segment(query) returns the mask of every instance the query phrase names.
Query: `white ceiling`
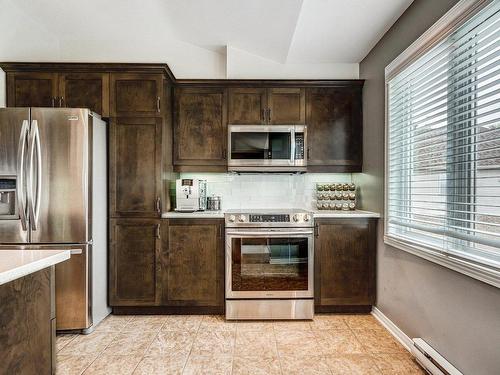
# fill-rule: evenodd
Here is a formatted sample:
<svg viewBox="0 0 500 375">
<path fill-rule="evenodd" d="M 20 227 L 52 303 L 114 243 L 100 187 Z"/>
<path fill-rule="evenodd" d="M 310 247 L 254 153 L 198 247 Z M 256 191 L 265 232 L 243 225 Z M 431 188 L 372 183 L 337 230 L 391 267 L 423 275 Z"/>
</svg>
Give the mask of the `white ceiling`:
<svg viewBox="0 0 500 375">
<path fill-rule="evenodd" d="M 346 71 L 347 64 L 358 64 L 413 0 L 85 0 L 0 0 L 1 10 L 0 21 L 0 58 L 5 60 L 30 55 L 28 47 L 16 55 L 15 48 L 22 49 L 22 41 L 28 46 L 32 39 L 57 40 L 58 55 L 51 60 L 68 60 L 137 61 L 168 62 L 175 75 L 189 77 L 211 74 L 202 64 L 207 64 L 221 76 L 220 70 L 226 70 L 225 77 L 230 76 L 225 67 L 230 66 L 235 75 L 265 75 L 266 66 L 272 66 L 271 72 L 288 72 L 307 75 L 315 65 L 325 77 L 340 72 L 339 67 Z M 247 71 L 254 60 L 259 61 L 259 72 Z M 244 72 L 237 71 L 242 60 L 246 61 Z M 51 59 L 36 53 L 31 59 Z M 238 64 L 231 62 L 229 55 L 237 56 Z M 2 40 L 8 34 L 9 40 Z M 230 49 L 237 52 L 226 53 Z"/>
</svg>

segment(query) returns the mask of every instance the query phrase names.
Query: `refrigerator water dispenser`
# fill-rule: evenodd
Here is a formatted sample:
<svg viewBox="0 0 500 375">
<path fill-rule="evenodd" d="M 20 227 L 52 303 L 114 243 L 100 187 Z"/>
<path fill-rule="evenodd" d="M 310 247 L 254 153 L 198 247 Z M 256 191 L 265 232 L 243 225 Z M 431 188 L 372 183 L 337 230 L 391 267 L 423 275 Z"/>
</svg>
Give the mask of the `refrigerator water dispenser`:
<svg viewBox="0 0 500 375">
<path fill-rule="evenodd" d="M 16 178 L 0 178 L 0 220 L 5 219 L 14 219 L 18 217 L 17 213 L 16 196 Z"/>
</svg>

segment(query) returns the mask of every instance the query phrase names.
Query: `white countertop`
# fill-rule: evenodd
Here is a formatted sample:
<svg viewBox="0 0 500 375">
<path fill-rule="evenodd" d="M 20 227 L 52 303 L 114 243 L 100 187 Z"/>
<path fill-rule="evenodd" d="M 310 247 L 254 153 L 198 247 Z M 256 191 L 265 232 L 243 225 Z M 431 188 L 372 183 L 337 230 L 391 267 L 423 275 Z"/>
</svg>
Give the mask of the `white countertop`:
<svg viewBox="0 0 500 375">
<path fill-rule="evenodd" d="M 51 266 L 69 259 L 71 254 L 70 250 L 0 250 L 0 285 L 4 284 Z"/>
<path fill-rule="evenodd" d="M 373 212 L 361 210 L 346 211 L 338 210 L 317 210 L 313 212 L 314 218 L 380 218 L 380 214 Z"/>
<path fill-rule="evenodd" d="M 166 212 L 162 213 L 161 217 L 164 218 L 224 218 L 224 211 L 202 211 L 188 212 L 184 212 L 168 211 L 170 212 Z"/>
<path fill-rule="evenodd" d="M 380 218 L 380 214 L 373 212 L 361 210 L 348 211 L 324 210 L 311 211 L 315 218 Z M 165 212 L 162 214 L 162 218 L 224 218 L 225 211 L 208 211 L 186 212 L 178 212 L 172 211 L 170 212 Z M 242 209 L 237 211 L 245 212 L 249 210 Z"/>
</svg>

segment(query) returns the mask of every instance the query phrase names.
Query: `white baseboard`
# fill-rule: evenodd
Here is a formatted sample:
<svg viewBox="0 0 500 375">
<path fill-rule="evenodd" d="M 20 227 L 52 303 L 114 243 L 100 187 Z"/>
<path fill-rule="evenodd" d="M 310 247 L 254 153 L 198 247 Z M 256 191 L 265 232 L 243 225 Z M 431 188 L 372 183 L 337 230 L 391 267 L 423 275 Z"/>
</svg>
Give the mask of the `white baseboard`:
<svg viewBox="0 0 500 375">
<path fill-rule="evenodd" d="M 376 307 L 373 306 L 371 314 L 391 333 L 407 350 L 411 352 L 411 349 L 413 345 L 413 341 L 396 325 L 384 314 Z"/>
</svg>

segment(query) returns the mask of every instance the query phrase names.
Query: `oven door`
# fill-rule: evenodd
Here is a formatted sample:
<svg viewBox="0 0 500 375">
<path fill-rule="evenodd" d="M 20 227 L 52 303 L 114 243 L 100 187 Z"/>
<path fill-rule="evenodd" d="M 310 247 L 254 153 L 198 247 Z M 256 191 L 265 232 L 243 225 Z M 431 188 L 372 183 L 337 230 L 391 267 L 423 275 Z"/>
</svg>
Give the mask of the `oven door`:
<svg viewBox="0 0 500 375">
<path fill-rule="evenodd" d="M 237 229 L 227 227 L 226 234 L 226 298 L 249 298 L 313 298 L 313 230 L 309 228 Z"/>
<path fill-rule="evenodd" d="M 228 166 L 230 170 L 244 170 L 257 167 L 272 168 L 291 168 L 296 166 L 295 158 L 296 154 L 295 125 L 275 125 L 271 126 L 255 125 L 229 125 L 228 140 Z M 303 159 L 300 164 L 302 166 Z"/>
</svg>

